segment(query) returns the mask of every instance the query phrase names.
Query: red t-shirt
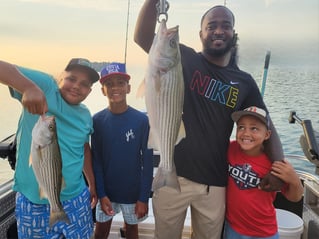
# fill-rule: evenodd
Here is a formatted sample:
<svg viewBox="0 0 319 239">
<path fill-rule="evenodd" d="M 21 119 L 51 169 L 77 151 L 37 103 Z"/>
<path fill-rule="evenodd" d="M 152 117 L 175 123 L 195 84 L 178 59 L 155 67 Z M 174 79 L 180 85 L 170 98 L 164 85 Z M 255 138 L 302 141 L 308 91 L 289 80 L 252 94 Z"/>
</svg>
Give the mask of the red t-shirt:
<svg viewBox="0 0 319 239">
<path fill-rule="evenodd" d="M 255 157 L 244 154 L 241 150 L 239 145 L 236 141 L 232 141 L 229 147 L 228 154 L 228 161 L 229 165 L 228 170 L 229 174 L 228 179 L 227 193 L 226 210 L 226 218 L 233 229 L 240 234 L 248 236 L 265 237 L 274 235 L 277 231 L 276 213 L 273 204 L 276 194 L 275 192 L 266 192 L 258 189 L 258 185 L 260 181 L 270 170 L 272 163 L 265 154 L 260 155 Z"/>
</svg>

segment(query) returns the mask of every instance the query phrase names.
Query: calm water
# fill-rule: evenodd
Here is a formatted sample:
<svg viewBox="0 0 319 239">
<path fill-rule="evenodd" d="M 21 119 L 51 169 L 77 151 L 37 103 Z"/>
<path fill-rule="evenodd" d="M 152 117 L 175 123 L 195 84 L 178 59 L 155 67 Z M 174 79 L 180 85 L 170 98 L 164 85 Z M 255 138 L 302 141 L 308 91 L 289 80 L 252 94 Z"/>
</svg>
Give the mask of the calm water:
<svg viewBox="0 0 319 239">
<path fill-rule="evenodd" d="M 319 99 L 318 95 L 319 85 L 319 72 L 317 68 L 272 66 L 269 70 L 264 99 L 269 110 L 272 119 L 280 136 L 283 146 L 285 154 L 292 154 L 303 155 L 302 149 L 300 148 L 299 139 L 300 136 L 303 132 L 301 125 L 297 123 L 291 125 L 288 121 L 288 118 L 291 111 L 295 111 L 301 119 L 308 119 L 312 121 L 312 125 L 315 130 L 319 131 Z M 296 169 L 303 170 L 313 173 L 314 169 L 313 164 L 306 162 L 294 161 L 292 162 Z M 260 73 L 259 79 L 263 78 L 261 73 Z"/>
<path fill-rule="evenodd" d="M 291 154 L 304 155 L 299 145 L 299 137 L 303 132 L 300 124 L 288 124 L 288 118 L 290 111 L 296 111 L 298 116 L 302 119 L 310 119 L 314 128 L 319 132 L 319 99 L 318 95 L 319 85 L 319 69 L 315 66 L 319 66 L 318 57 L 316 62 L 312 62 L 312 64 L 281 64 L 280 57 L 272 56 L 268 73 L 264 98 L 273 121 L 279 134 L 286 154 Z M 0 139 L 4 138 L 10 134 L 14 133 L 18 118 L 21 108 L 19 103 L 9 97 L 8 89 L 1 85 L 0 90 Z M 255 79 L 258 85 L 261 85 L 264 56 L 262 55 L 256 56 L 252 59 L 248 59 L 243 56 L 240 63 L 241 68 L 251 73 Z M 136 90 L 144 74 L 143 69 L 128 69 L 135 81 L 131 81 L 132 87 L 132 91 L 128 98 L 129 104 L 141 110 L 145 109 L 144 103 L 143 99 L 135 99 Z M 106 98 L 102 96 L 100 89 L 100 84 L 95 84 L 93 91 L 85 102 L 93 114 L 106 106 L 107 102 Z M 12 177 L 12 171 L 5 160 L 0 159 L 0 181 Z M 304 170 L 313 174 L 314 168 L 312 164 L 306 161 L 291 160 L 296 169 Z M 255 64 L 248 64 L 253 60 Z"/>
</svg>

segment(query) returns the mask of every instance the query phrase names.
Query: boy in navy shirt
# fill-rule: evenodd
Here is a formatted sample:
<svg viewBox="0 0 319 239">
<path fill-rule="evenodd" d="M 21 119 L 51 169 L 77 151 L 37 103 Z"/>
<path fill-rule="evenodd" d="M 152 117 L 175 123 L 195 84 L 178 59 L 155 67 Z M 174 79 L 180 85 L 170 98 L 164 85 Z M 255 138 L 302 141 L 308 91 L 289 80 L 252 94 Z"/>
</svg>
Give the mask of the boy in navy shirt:
<svg viewBox="0 0 319 239">
<path fill-rule="evenodd" d="M 124 218 L 127 238 L 138 238 L 138 222 L 146 218 L 148 211 L 148 199 L 150 195 L 153 172 L 152 155 L 152 150 L 147 149 L 147 145 L 149 130 L 149 125 L 147 116 L 143 113 L 129 106 L 126 100 L 126 96 L 130 91 L 129 81 L 130 77 L 126 72 L 124 64 L 118 63 L 111 63 L 101 70 L 102 94 L 108 98 L 109 106 L 93 116 L 93 122 L 94 132 L 91 139 L 92 147 L 94 174 L 96 178 L 96 185 L 99 201 L 96 210 L 96 221 L 95 238 L 107 238 L 110 231 L 113 216 L 121 210 Z"/>
</svg>

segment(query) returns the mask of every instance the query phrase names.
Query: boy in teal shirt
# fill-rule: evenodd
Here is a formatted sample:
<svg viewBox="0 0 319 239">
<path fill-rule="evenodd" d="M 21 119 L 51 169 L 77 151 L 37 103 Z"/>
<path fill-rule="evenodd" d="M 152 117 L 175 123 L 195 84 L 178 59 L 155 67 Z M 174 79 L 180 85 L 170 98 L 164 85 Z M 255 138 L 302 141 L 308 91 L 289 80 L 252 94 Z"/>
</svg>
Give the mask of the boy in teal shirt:
<svg viewBox="0 0 319 239">
<path fill-rule="evenodd" d="M 89 137 L 93 130 L 91 115 L 88 109 L 81 103 L 88 95 L 94 82 L 98 81 L 99 75 L 92 67 L 91 63 L 87 59 L 73 58 L 68 64 L 61 79 L 57 82 L 48 74 L 25 68 L 15 66 L 5 62 L 0 62 L 0 82 L 10 87 L 12 97 L 18 99 L 24 107 L 19 120 L 17 132 L 17 161 L 14 179 L 14 189 L 17 193 L 16 204 L 16 214 L 19 238 L 90 238 L 93 231 L 93 223 L 91 211 L 91 206 L 95 206 L 96 202 L 95 182 L 92 167 Z M 36 121 L 43 114 L 56 116 L 57 132 L 62 159 L 62 172 L 64 183 L 60 196 L 60 200 L 71 223 L 59 222 L 50 227 L 49 222 L 50 207 L 47 199 L 40 198 L 39 187 L 32 168 L 29 163 L 31 140 L 31 132 Z M 83 170 L 88 182 L 89 190 L 87 189 L 83 175 Z"/>
</svg>

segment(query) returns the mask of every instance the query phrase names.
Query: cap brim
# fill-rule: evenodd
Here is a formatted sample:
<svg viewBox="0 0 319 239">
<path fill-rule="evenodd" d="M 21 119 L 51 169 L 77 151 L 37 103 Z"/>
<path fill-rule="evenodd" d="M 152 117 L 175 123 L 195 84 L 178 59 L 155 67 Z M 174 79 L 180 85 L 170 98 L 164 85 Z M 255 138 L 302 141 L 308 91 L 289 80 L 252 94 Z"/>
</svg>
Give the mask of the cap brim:
<svg viewBox="0 0 319 239">
<path fill-rule="evenodd" d="M 262 122 L 268 127 L 268 124 L 265 118 L 258 114 L 254 112 L 246 111 L 237 111 L 231 114 L 231 116 L 232 120 L 236 123 L 237 123 L 239 119 L 243 116 L 244 116 L 248 115 L 253 116 L 257 118 Z"/>
<path fill-rule="evenodd" d="M 129 75 L 125 73 L 117 72 L 113 72 L 115 73 L 111 73 L 107 75 L 104 75 L 106 76 L 100 78 L 100 83 L 102 84 L 108 79 L 114 76 L 119 76 L 124 79 L 126 80 L 130 80 L 130 75 Z"/>
<path fill-rule="evenodd" d="M 98 73 L 93 69 L 87 66 L 79 64 L 71 64 L 73 65 L 68 65 L 65 70 L 68 71 L 73 70 L 71 69 L 78 68 L 85 69 L 89 74 L 90 80 L 91 78 L 92 83 L 94 83 L 98 81 L 100 77 Z"/>
</svg>

